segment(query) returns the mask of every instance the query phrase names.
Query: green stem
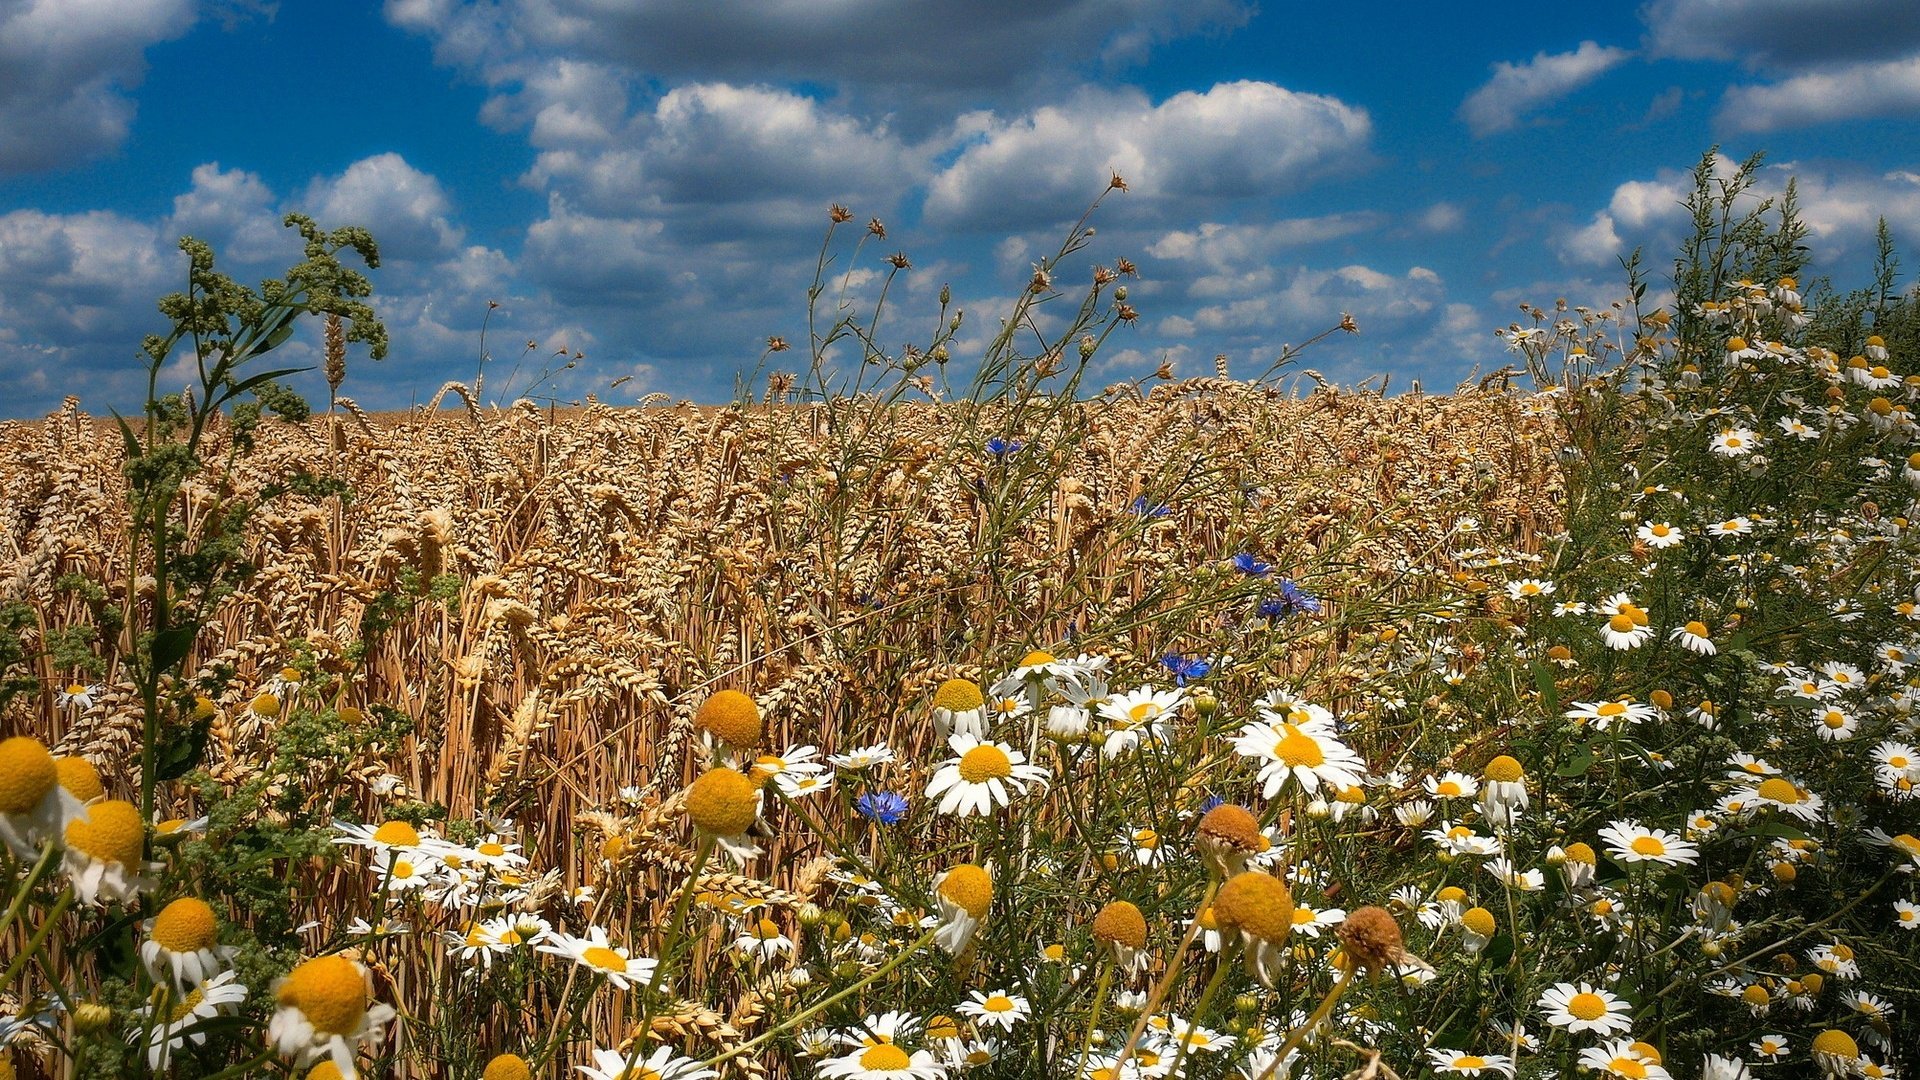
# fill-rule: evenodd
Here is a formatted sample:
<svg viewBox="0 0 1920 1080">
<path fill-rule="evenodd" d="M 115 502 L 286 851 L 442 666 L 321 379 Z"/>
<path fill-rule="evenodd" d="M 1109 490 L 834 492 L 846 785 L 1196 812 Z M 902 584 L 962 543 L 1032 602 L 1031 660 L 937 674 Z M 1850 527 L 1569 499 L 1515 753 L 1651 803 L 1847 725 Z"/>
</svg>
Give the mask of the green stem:
<svg viewBox="0 0 1920 1080">
<path fill-rule="evenodd" d="M 4 936 L 6 932 L 25 905 L 33 890 L 51 866 L 57 850 L 55 843 L 50 842 L 44 846 L 38 859 L 30 870 L 26 879 L 21 885 L 18 892 L 4 913 L 0 915 L 0 937 Z"/>
<path fill-rule="evenodd" d="M 1073 1075 L 1077 1077 L 1084 1076 L 1087 1063 L 1090 1057 L 1093 1039 L 1110 984 L 1114 961 L 1110 955 L 1102 958 L 1094 990 L 1094 1000 L 1077 1066 Z"/>
<path fill-rule="evenodd" d="M 803 1024 L 814 1016 L 861 990 L 889 973 L 933 941 L 939 929 L 935 928 L 910 944 L 897 955 L 872 973 L 816 1004 L 798 1013 L 769 1030 L 731 1050 L 701 1062 L 702 1066 L 708 1068 L 738 1056 L 767 1042 L 776 1036 Z"/>
<path fill-rule="evenodd" d="M 0 992 L 6 991 L 30 959 L 38 954 L 60 919 L 73 905 L 75 898 L 70 885 L 63 891 L 42 925 L 29 940 L 26 946 L 0 976 Z"/>
</svg>

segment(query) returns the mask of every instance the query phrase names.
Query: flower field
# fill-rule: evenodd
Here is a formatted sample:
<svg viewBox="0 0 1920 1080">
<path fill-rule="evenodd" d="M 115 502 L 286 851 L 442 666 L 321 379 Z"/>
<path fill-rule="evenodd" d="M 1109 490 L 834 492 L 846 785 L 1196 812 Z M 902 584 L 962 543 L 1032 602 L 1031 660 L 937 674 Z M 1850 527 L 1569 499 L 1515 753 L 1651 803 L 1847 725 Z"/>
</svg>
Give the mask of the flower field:
<svg viewBox="0 0 1920 1080">
<path fill-rule="evenodd" d="M 1919 578 L 1914 567 L 1920 348 L 1908 297 L 1803 296 L 1792 207 L 1752 206 L 1703 166 L 1695 201 L 1706 211 L 1662 305 L 1634 278 L 1614 309 L 1531 308 L 1488 345 L 1517 368 L 1443 395 L 1285 389 L 1269 374 L 1082 386 L 1089 358 L 1131 319 L 1124 268 L 1095 268 L 1083 302 L 1028 356 L 1002 333 L 969 390 L 943 385 L 955 316 L 921 349 L 887 355 L 861 320 L 828 310 L 813 366 L 727 408 L 487 407 L 464 385 L 417 414 L 369 417 L 343 397 L 313 414 L 244 368 L 296 314 L 331 315 L 329 385 L 345 342 L 382 343 L 343 253 L 372 251 L 354 231 L 309 232 L 309 261 L 248 305 L 192 248 L 200 305 L 163 303 L 176 338 L 222 360 L 202 387 L 122 426 L 66 411 L 0 428 L 0 1076 L 785 1078 L 1678 1077 L 1890 1076 L 1920 1066 Z M 1067 288 L 1077 230 L 1006 322 Z M 837 341 L 872 370 L 835 384 L 817 361 Z"/>
</svg>

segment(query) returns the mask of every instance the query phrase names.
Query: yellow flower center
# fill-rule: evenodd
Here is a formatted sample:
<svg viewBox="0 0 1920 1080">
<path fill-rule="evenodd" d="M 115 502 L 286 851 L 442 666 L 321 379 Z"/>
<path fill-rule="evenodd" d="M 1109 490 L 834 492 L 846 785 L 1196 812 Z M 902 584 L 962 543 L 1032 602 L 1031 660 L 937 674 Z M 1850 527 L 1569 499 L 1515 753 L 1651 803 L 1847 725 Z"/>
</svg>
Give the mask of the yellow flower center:
<svg viewBox="0 0 1920 1080">
<path fill-rule="evenodd" d="M 992 779 L 1005 779 L 1012 775 L 1012 763 L 1006 752 L 992 744 L 981 744 L 971 749 L 960 759 L 958 770 L 962 779 L 969 783 L 980 783 Z"/>
<path fill-rule="evenodd" d="M 482 1080 L 531 1080 L 531 1068 L 528 1062 L 517 1054 L 505 1053 L 494 1057 L 487 1065 L 483 1073 Z"/>
<path fill-rule="evenodd" d="M 960 1031 L 958 1023 L 953 1017 L 943 1014 L 939 1014 L 930 1018 L 927 1022 L 925 1032 L 929 1039 L 956 1039 L 960 1037 Z"/>
<path fill-rule="evenodd" d="M 906 1070 L 911 1066 L 911 1060 L 908 1054 L 894 1045 L 883 1043 L 866 1049 L 860 1056 L 859 1063 L 863 1069 L 876 1072 L 892 1070 Z"/>
<path fill-rule="evenodd" d="M 506 849 L 504 845 L 492 842 L 487 842 L 478 845 L 475 850 L 484 856 L 493 857 L 499 857 L 506 854 Z"/>
<path fill-rule="evenodd" d="M 590 966 L 605 971 L 626 972 L 628 964 L 627 959 L 611 948 L 600 946 L 586 948 L 581 954 L 583 962 Z"/>
<path fill-rule="evenodd" d="M 1280 880 L 1262 872 L 1250 871 L 1236 875 L 1221 886 L 1215 898 L 1215 916 L 1222 929 L 1238 929 L 1261 941 L 1277 946 L 1285 942 L 1295 924 L 1296 912 L 1290 891 Z"/>
<path fill-rule="evenodd" d="M 723 767 L 710 770 L 695 780 L 688 790 L 685 809 L 695 826 L 709 833 L 722 836 L 737 836 L 745 833 L 754 823 L 758 816 L 758 791 L 752 780 L 735 770 Z"/>
<path fill-rule="evenodd" d="M 31 813 L 60 782 L 59 769 L 44 745 L 34 738 L 17 736 L 0 741 L 0 814 L 17 815 Z"/>
<path fill-rule="evenodd" d="M 1445 779 L 1436 784 L 1435 793 L 1443 797 L 1457 797 L 1463 793 L 1463 789 L 1457 781 L 1450 779 Z"/>
<path fill-rule="evenodd" d="M 1791 782 L 1779 777 L 1772 777 L 1758 784 L 1756 791 L 1759 797 L 1774 802 L 1786 804 L 1796 804 L 1802 801 L 1801 793 Z"/>
<path fill-rule="evenodd" d="M 176 1003 L 171 1010 L 170 1019 L 171 1023 L 178 1023 L 192 1014 L 194 1010 L 204 1001 L 204 992 L 196 987 Z"/>
<path fill-rule="evenodd" d="M 984 697 L 979 686 L 971 681 L 963 679 L 949 679 L 940 684 L 934 695 L 934 706 L 954 712 L 960 712 L 981 709 L 984 704 Z"/>
<path fill-rule="evenodd" d="M 1486 1061 L 1483 1057 L 1474 1055 L 1458 1055 L 1451 1061 L 1451 1066 L 1457 1069 L 1483 1069 L 1486 1065 Z"/>
<path fill-rule="evenodd" d="M 1828 1029 L 1816 1036 L 1812 1042 L 1812 1050 L 1816 1055 L 1823 1054 L 1851 1061 L 1859 1058 L 1859 1048 L 1854 1039 L 1846 1032 L 1836 1029 Z"/>
<path fill-rule="evenodd" d="M 1635 838 L 1630 845 L 1632 850 L 1637 854 L 1649 857 L 1657 857 L 1664 856 L 1667 852 L 1667 847 L 1659 838 L 1652 836 L 1641 836 Z"/>
<path fill-rule="evenodd" d="M 1275 757 L 1289 767 L 1316 767 L 1325 763 L 1325 756 L 1317 740 L 1303 733 L 1294 724 L 1284 724 L 1282 738 L 1277 742 L 1273 751 Z"/>
<path fill-rule="evenodd" d="M 355 963 L 340 956 L 323 956 L 303 962 L 292 971 L 278 992 L 279 1005 L 298 1008 L 317 1031 L 331 1035 L 348 1035 L 358 1028 L 366 1016 L 368 1002 L 365 976 Z"/>
<path fill-rule="evenodd" d="M 1092 925 L 1093 936 L 1099 941 L 1134 948 L 1144 947 L 1147 939 L 1147 929 L 1144 916 L 1138 907 L 1128 901 L 1115 901 L 1106 905 L 1097 913 Z"/>
<path fill-rule="evenodd" d="M 1133 840 L 1136 846 L 1149 849 L 1157 848 L 1159 843 L 1158 835 L 1154 830 L 1148 829 L 1135 830 Z"/>
<path fill-rule="evenodd" d="M 1484 778 L 1490 781 L 1502 783 L 1512 783 L 1521 780 L 1524 775 L 1523 767 L 1517 759 L 1507 755 L 1500 755 L 1491 760 L 1484 771 Z"/>
<path fill-rule="evenodd" d="M 1015 1007 L 1014 1003 L 1007 995 L 995 994 L 987 998 L 983 1003 L 983 1008 L 989 1012 L 999 1013 L 1013 1011 Z"/>
<path fill-rule="evenodd" d="M 1437 900 L 1441 902 L 1461 903 L 1467 899 L 1467 893 L 1458 886 L 1448 886 L 1442 888 L 1436 895 Z"/>
<path fill-rule="evenodd" d="M 263 693 L 255 697 L 250 704 L 250 709 L 255 715 L 265 718 L 275 718 L 281 713 L 282 703 L 279 697 L 271 693 Z"/>
<path fill-rule="evenodd" d="M 67 756 L 54 759 L 60 785 L 83 804 L 105 795 L 104 786 L 96 769 L 87 759 L 77 756 Z"/>
<path fill-rule="evenodd" d="M 993 896 L 992 879 L 986 870 L 976 864 L 964 863 L 953 867 L 941 881 L 938 891 L 943 898 L 960 908 L 976 919 L 984 916 L 990 908 Z"/>
<path fill-rule="evenodd" d="M 1623 612 L 1615 615 L 1610 618 L 1608 625 L 1610 629 L 1617 633 L 1628 633 L 1634 629 L 1635 623 L 1632 616 Z"/>
<path fill-rule="evenodd" d="M 1018 667 L 1025 668 L 1039 667 L 1051 664 L 1056 661 L 1056 657 L 1046 651 L 1032 651 L 1023 658 Z"/>
<path fill-rule="evenodd" d="M 214 912 L 208 904 L 196 898 L 184 897 L 171 903 L 156 916 L 150 935 L 152 940 L 170 952 L 189 953 L 214 947 L 217 942 L 217 925 Z"/>
<path fill-rule="evenodd" d="M 1489 910 L 1482 907 L 1474 907 L 1463 913 L 1461 920 L 1463 927 L 1482 937 L 1492 937 L 1497 928 L 1496 919 Z"/>
<path fill-rule="evenodd" d="M 1581 992 L 1573 995 L 1568 1001 L 1567 1011 L 1581 1021 L 1592 1021 L 1605 1016 L 1608 1012 L 1607 1004 L 1604 998 L 1593 992 Z"/>
<path fill-rule="evenodd" d="M 394 820 L 383 823 L 370 837 L 374 842 L 392 847 L 418 847 L 423 840 L 415 827 L 405 821 Z"/>
<path fill-rule="evenodd" d="M 1672 530 L 1668 525 L 1664 523 L 1652 525 L 1650 532 L 1654 537 L 1664 538 L 1670 534 Z"/>
<path fill-rule="evenodd" d="M 1686 633 L 1695 637 L 1701 638 L 1705 638 L 1709 636 L 1709 632 L 1704 623 L 1697 621 L 1689 621 L 1684 628 Z"/>
<path fill-rule="evenodd" d="M 737 690 L 721 690 L 708 697 L 702 704 L 695 717 L 696 727 L 715 736 L 725 743 L 742 748 L 750 748 L 759 745 L 763 734 L 763 722 L 761 714 L 753 698 Z"/>
<path fill-rule="evenodd" d="M 145 837 L 145 822 L 137 807 L 123 800 L 109 800 L 92 805 L 85 818 L 73 820 L 67 825 L 66 838 L 68 845 L 97 861 L 131 867 L 140 863 Z"/>
<path fill-rule="evenodd" d="M 1650 1075 L 1648 1067 L 1636 1057 L 1616 1056 L 1609 1061 L 1608 1069 L 1616 1075 L 1633 1080 L 1643 1080 Z"/>
</svg>

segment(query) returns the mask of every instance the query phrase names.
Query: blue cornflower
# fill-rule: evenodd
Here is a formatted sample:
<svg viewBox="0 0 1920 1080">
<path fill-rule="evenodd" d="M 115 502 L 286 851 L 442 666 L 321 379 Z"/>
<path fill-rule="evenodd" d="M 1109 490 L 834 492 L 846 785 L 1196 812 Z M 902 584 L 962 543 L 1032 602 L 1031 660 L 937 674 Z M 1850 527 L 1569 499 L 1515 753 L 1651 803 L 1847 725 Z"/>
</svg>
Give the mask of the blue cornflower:
<svg viewBox="0 0 1920 1080">
<path fill-rule="evenodd" d="M 1168 654 L 1162 657 L 1162 664 L 1174 674 L 1177 685 L 1184 686 L 1189 679 L 1195 679 L 1203 677 L 1209 673 L 1212 665 L 1210 661 L 1200 657 L 1186 657 L 1179 654 Z"/>
<path fill-rule="evenodd" d="M 1200 812 L 1204 814 L 1222 805 L 1227 801 L 1223 797 L 1216 795 L 1210 795 L 1200 804 Z"/>
<path fill-rule="evenodd" d="M 1289 580 L 1281 579 L 1278 583 L 1279 595 L 1263 598 L 1258 604 L 1257 615 L 1270 620 L 1281 618 L 1298 613 L 1318 614 L 1321 609 L 1321 602 Z"/>
<path fill-rule="evenodd" d="M 1016 440 L 1010 441 L 995 437 L 987 439 L 986 448 L 988 452 L 997 457 L 1005 457 L 1022 449 L 1022 443 Z"/>
<path fill-rule="evenodd" d="M 1152 517 L 1163 517 L 1171 514 L 1171 509 L 1166 503 L 1158 503 L 1150 504 L 1146 496 L 1142 494 L 1134 500 L 1131 510 L 1134 515 Z"/>
<path fill-rule="evenodd" d="M 1272 566 L 1260 561 L 1252 554 L 1243 552 L 1234 556 L 1232 560 L 1233 565 L 1242 573 L 1254 576 L 1263 576 L 1271 572 Z"/>
<path fill-rule="evenodd" d="M 864 793 L 857 798 L 854 805 L 857 812 L 867 818 L 885 825 L 897 824 L 906 814 L 908 806 L 906 799 L 897 793 L 881 791 Z"/>
</svg>

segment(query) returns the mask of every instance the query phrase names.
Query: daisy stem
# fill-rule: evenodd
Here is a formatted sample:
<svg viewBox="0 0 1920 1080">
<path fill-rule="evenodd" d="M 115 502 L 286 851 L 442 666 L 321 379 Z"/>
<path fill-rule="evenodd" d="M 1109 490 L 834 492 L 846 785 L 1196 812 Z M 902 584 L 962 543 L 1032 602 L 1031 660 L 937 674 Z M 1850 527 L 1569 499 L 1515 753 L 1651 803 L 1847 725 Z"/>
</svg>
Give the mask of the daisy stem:
<svg viewBox="0 0 1920 1080">
<path fill-rule="evenodd" d="M 1196 917 L 1175 952 L 1169 960 L 1166 972 L 1155 986 L 1147 1002 L 1143 1005 L 1139 1019 L 1134 1024 L 1114 1066 L 1116 1073 L 1121 1071 L 1143 1035 L 1148 1022 L 1167 995 L 1179 974 L 1184 957 L 1202 929 L 1200 920 Z M 1204 910 L 1212 901 L 1218 887 L 1218 882 L 1210 882 L 1197 910 Z"/>
<path fill-rule="evenodd" d="M 7 991 L 30 958 L 36 956 L 61 918 L 72 905 L 75 899 L 72 887 L 68 885 L 62 892 L 40 928 L 35 932 L 19 955 L 14 958 L 0 978 L 0 992 Z"/>
<path fill-rule="evenodd" d="M 797 1027 L 822 1012 L 878 980 L 933 942 L 938 931 L 937 926 L 909 945 L 880 968 L 838 992 L 802 1011 L 737 1047 L 702 1062 L 703 1067 L 709 1068 L 738 1056 L 763 1044 L 780 1034 Z"/>
<path fill-rule="evenodd" d="M 1174 1058 L 1170 1075 L 1180 1075 L 1181 1066 L 1191 1047 L 1193 1032 L 1199 1025 L 1231 966 L 1229 954 L 1224 950 L 1216 961 L 1216 970 L 1205 986 L 1200 998 L 1191 1011 L 1191 1017 Z"/>
<path fill-rule="evenodd" d="M 30 870 L 26 879 L 19 887 L 18 892 L 4 913 L 0 915 L 0 938 L 4 936 L 25 905 L 34 888 L 52 865 L 57 849 L 55 843 L 49 842 L 44 846 L 38 859 Z"/>
<path fill-rule="evenodd" d="M 1328 1017 L 1334 1006 L 1343 995 L 1359 968 L 1358 964 L 1352 964 L 1345 969 L 1315 1010 L 1304 1023 L 1290 1033 L 1275 1054 L 1274 1060 L 1257 1080 L 1270 1080 L 1276 1069 L 1299 1044 Z"/>
<path fill-rule="evenodd" d="M 1114 961 L 1110 954 L 1103 957 L 1099 968 L 1093 995 L 1093 1004 L 1077 1066 L 1074 1072 L 1075 1077 L 1083 1076 L 1091 1053 L 1091 1048 L 1094 1034 L 1097 1029 L 1102 1009 L 1110 984 Z"/>
</svg>

